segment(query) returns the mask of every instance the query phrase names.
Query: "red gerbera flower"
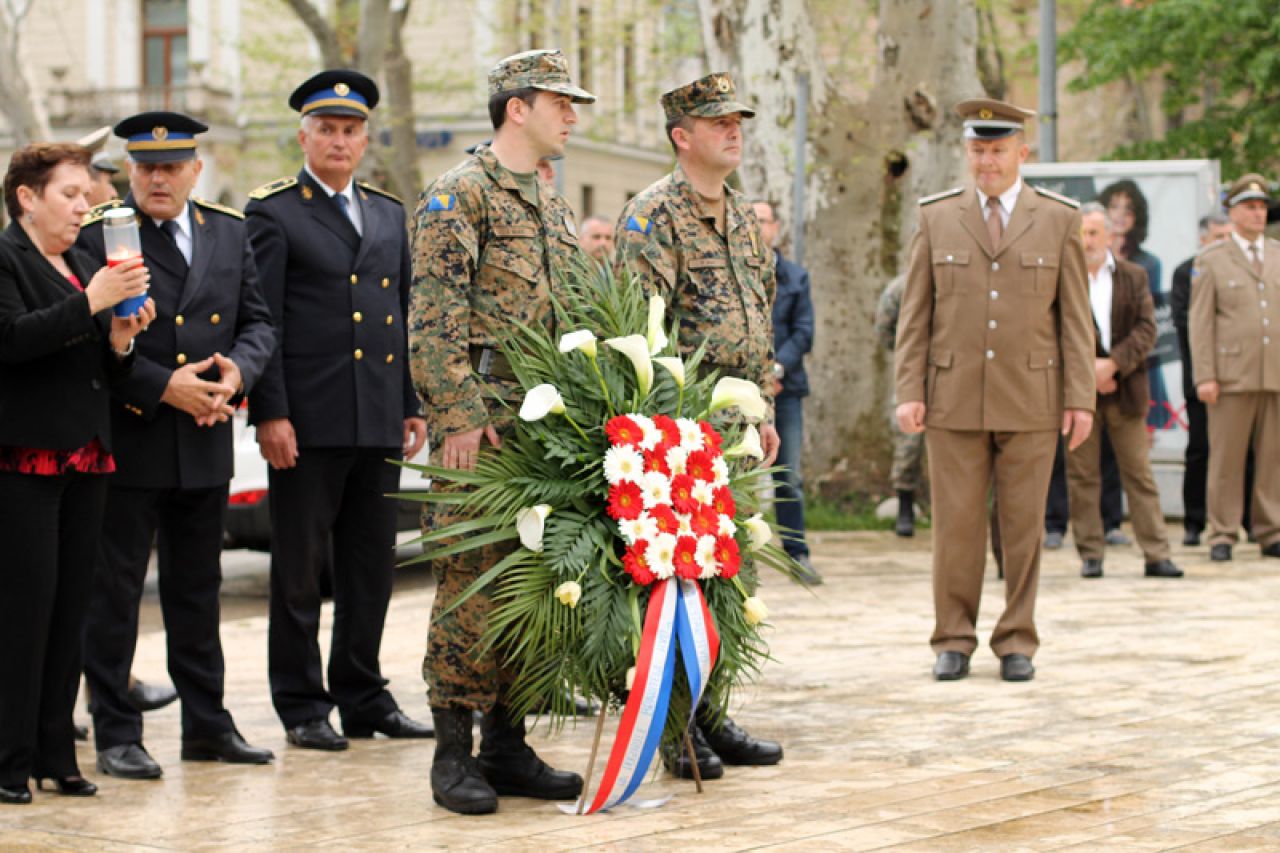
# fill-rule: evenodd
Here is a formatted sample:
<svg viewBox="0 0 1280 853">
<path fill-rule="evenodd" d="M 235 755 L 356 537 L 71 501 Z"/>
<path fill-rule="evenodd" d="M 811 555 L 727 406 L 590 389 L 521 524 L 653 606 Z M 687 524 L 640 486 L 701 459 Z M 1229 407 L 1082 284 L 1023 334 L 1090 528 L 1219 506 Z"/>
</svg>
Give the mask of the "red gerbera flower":
<svg viewBox="0 0 1280 853">
<path fill-rule="evenodd" d="M 700 506 L 690 517 L 690 525 L 693 533 L 697 536 L 709 535 L 713 536 L 717 534 L 719 527 L 719 513 L 711 506 Z"/>
<path fill-rule="evenodd" d="M 710 482 L 714 479 L 713 460 L 712 454 L 705 450 L 698 450 L 688 454 L 686 462 L 686 473 L 698 480 Z"/>
<path fill-rule="evenodd" d="M 609 420 L 606 424 L 606 433 L 612 445 L 627 445 L 638 446 L 643 438 L 643 432 L 639 425 L 627 415 L 618 415 Z"/>
<path fill-rule="evenodd" d="M 643 504 L 642 493 L 639 485 L 631 481 L 622 481 L 610 488 L 609 495 L 609 503 L 607 511 L 610 517 L 619 521 L 637 519 L 643 510 Z"/>
<path fill-rule="evenodd" d="M 723 438 L 707 421 L 699 421 L 698 424 L 704 436 L 704 442 L 707 447 L 717 451 L 721 449 Z"/>
<path fill-rule="evenodd" d="M 625 570 L 635 583 L 644 586 L 651 585 L 656 578 L 648 563 L 647 557 L 648 541 L 639 539 L 635 544 L 627 549 L 623 557 L 623 565 Z"/>
<path fill-rule="evenodd" d="M 715 558 L 720 570 L 720 578 L 729 579 L 738 574 L 741 562 L 740 550 L 737 542 L 733 537 L 725 536 L 716 536 Z"/>
<path fill-rule="evenodd" d="M 674 420 L 666 415 L 659 414 L 652 417 L 654 425 L 662 432 L 664 437 L 662 443 L 672 446 L 676 445 L 680 443 L 680 433 L 679 428 Z"/>
<path fill-rule="evenodd" d="M 664 504 L 659 504 L 649 509 L 649 517 L 654 520 L 660 532 L 675 535 L 679 529 L 679 522 L 671 506 Z"/>
<path fill-rule="evenodd" d="M 712 506 L 717 513 L 733 518 L 736 513 L 736 504 L 730 488 L 726 486 L 722 486 L 714 489 Z"/>
<path fill-rule="evenodd" d="M 679 474 L 671 479 L 671 501 L 676 511 L 683 513 L 692 513 L 697 509 L 698 503 L 692 494 L 695 484 L 694 478 L 688 474 Z"/>
<path fill-rule="evenodd" d="M 661 473 L 665 476 L 670 477 L 671 473 L 667 460 L 667 454 L 673 445 L 663 442 L 659 443 L 653 450 L 644 453 L 644 471 L 655 471 Z"/>
<path fill-rule="evenodd" d="M 696 560 L 696 539 L 691 536 L 679 536 L 677 540 L 673 561 L 676 575 L 682 578 L 695 580 L 700 577 L 701 569 Z"/>
</svg>

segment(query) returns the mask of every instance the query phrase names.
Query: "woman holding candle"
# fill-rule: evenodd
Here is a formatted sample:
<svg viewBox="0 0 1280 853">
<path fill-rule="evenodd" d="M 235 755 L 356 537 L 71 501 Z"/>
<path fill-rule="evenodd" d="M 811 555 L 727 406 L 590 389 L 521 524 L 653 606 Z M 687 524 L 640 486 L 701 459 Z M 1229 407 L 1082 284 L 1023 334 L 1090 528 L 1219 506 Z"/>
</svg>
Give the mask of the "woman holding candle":
<svg viewBox="0 0 1280 853">
<path fill-rule="evenodd" d="M 145 293 L 149 276 L 140 260 L 93 272 L 87 258 L 72 249 L 88 206 L 90 154 L 78 145 L 35 143 L 13 154 L 3 184 L 5 206 L 13 222 L 0 235 L 0 539 L 7 551 L 0 563 L 0 803 L 30 803 L 29 778 L 51 779 L 58 794 L 90 797 L 97 788 L 81 776 L 76 761 L 72 713 L 79 682 L 82 627 L 106 491 L 106 475 L 115 468 L 110 452 L 109 383 L 132 368 L 133 339 L 156 315 L 150 299 L 130 317 L 113 317 L 110 309 L 125 299 Z"/>
</svg>

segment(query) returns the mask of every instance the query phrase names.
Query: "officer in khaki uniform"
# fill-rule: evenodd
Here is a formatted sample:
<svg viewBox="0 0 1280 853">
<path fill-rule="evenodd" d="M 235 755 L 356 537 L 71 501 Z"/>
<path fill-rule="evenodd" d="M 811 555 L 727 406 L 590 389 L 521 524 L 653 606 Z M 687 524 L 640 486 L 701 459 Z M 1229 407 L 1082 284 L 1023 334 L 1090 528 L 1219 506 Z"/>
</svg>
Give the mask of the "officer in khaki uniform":
<svg viewBox="0 0 1280 853">
<path fill-rule="evenodd" d="M 1211 558 L 1216 561 L 1230 560 L 1242 517 L 1246 457 L 1251 441 L 1256 465 L 1251 526 L 1265 556 L 1280 557 L 1280 479 L 1272 475 L 1280 465 L 1280 242 L 1264 236 L 1269 198 L 1266 178 L 1248 173 L 1233 183 L 1227 194 L 1228 214 L 1233 227 L 1232 236 L 1203 250 L 1194 263 L 1189 327 L 1196 394 L 1208 406 L 1209 464 L 1207 497 Z"/>
<path fill-rule="evenodd" d="M 1035 675 L 1030 659 L 1039 645 L 1034 620 L 1044 509 L 1059 428 L 1075 448 L 1089 435 L 1095 402 L 1094 337 L 1077 203 L 1022 182 L 1019 169 L 1028 154 L 1022 126 L 1034 113 L 997 101 L 977 98 L 957 104 L 956 111 L 964 120 L 966 156 L 976 187 L 954 189 L 920 200 L 919 226 L 910 248 L 907 284 L 899 319 L 895 365 L 898 422 L 905 432 L 926 432 L 933 503 L 935 629 L 930 643 L 938 656 L 933 675 L 941 681 L 964 678 L 977 642 L 975 628 L 984 572 L 987 489 L 994 479 L 1006 585 L 1006 607 L 990 639 L 1005 681 L 1026 681 Z"/>
<path fill-rule="evenodd" d="M 702 369 L 757 382 L 768 399 L 777 378 L 773 348 L 772 311 L 776 280 L 772 248 L 765 244 L 752 205 L 724 182 L 741 162 L 742 120 L 756 113 L 738 100 L 731 76 L 715 72 L 662 95 L 668 138 L 675 152 L 677 167 L 624 205 L 617 227 L 616 266 L 628 269 L 639 286 L 664 298 L 670 315 L 679 321 L 678 341 L 685 356 L 705 345 Z M 783 758 L 780 744 L 752 737 L 727 717 L 703 704 L 692 733 L 701 779 L 723 776 L 723 765 L 773 765 Z M 766 465 L 772 465 L 781 442 L 771 421 L 760 426 Z M 694 778 L 686 753 L 664 752 L 667 766 L 680 777 Z"/>
<path fill-rule="evenodd" d="M 596 97 L 570 83 L 565 58 L 559 50 L 533 50 L 502 59 L 488 74 L 489 113 L 495 129 L 493 140 L 434 181 L 419 198 L 412 241 L 414 286 L 410 306 L 410 358 L 414 382 L 424 400 L 433 449 L 440 449 L 439 464 L 456 469 L 473 469 L 482 439 L 499 445 L 504 408 L 495 397 L 517 402 L 521 391 L 499 345 L 519 323 L 528 326 L 553 323 L 551 296 L 557 280 L 581 255 L 571 209 L 535 171 L 539 160 L 560 154 L 577 119 L 574 103 L 593 103 Z M 438 584 L 423 665 L 438 741 L 430 777 L 435 801 L 456 813 L 477 814 L 496 811 L 498 795 L 567 800 L 579 796 L 583 782 L 576 773 L 552 770 L 526 745 L 523 719 L 510 717 L 503 702 L 512 680 L 492 650 L 480 652 L 491 599 L 479 592 L 447 615 L 443 612 L 484 572 L 511 550 L 493 547 L 432 563 Z M 423 529 L 445 527 L 461 518 L 428 503 Z M 485 711 L 478 763 L 472 755 L 472 710 Z"/>
</svg>

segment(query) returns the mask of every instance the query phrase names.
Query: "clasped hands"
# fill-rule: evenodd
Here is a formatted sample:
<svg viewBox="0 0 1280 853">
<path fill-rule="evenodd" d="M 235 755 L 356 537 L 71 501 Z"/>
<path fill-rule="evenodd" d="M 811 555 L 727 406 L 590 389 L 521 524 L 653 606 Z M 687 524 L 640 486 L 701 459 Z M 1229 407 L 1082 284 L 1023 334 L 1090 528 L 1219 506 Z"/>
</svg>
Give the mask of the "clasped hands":
<svg viewBox="0 0 1280 853">
<path fill-rule="evenodd" d="M 218 352 L 203 360 L 185 365 L 173 371 L 160 401 L 193 416 L 198 426 L 206 427 L 227 421 L 235 411 L 228 401 L 240 391 L 242 383 L 240 371 L 234 361 Z M 219 375 L 216 380 L 204 379 L 198 375 L 216 367 Z"/>
</svg>

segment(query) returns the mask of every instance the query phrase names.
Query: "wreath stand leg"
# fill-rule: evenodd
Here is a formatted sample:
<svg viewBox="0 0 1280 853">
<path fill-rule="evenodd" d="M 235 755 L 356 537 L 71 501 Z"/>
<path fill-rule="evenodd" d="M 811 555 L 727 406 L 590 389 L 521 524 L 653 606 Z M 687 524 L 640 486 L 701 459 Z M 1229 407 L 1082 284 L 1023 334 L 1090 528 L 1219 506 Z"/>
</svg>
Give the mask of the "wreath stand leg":
<svg viewBox="0 0 1280 853">
<path fill-rule="evenodd" d="M 689 758 L 697 794 L 703 794 L 703 788 L 701 775 L 689 729 L 687 727 L 683 736 L 685 748 Z"/>
<path fill-rule="evenodd" d="M 587 797 L 591 783 L 599 745 L 601 740 L 608 706 L 607 702 L 602 704 L 598 716 L 596 729 L 590 754 L 589 761 L 585 776 L 582 795 L 578 805 L 577 814 L 582 815 L 586 809 Z"/>
</svg>

